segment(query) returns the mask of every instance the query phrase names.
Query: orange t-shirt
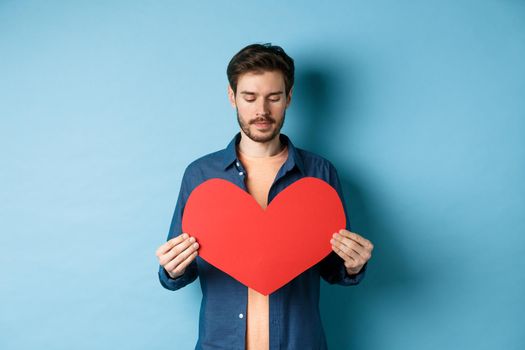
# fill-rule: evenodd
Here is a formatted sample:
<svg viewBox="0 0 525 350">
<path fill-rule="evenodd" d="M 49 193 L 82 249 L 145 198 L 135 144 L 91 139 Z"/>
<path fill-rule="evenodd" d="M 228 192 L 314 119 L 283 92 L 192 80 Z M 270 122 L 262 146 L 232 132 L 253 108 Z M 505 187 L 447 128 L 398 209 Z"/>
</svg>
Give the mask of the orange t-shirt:
<svg viewBox="0 0 525 350">
<path fill-rule="evenodd" d="M 262 208 L 267 208 L 268 194 L 271 186 L 279 170 L 286 160 L 288 156 L 288 149 L 286 146 L 282 151 L 273 156 L 265 157 L 254 157 L 248 156 L 237 149 L 238 156 L 246 171 L 246 184 L 248 191 Z M 248 298 L 246 328 L 246 350 L 269 350 L 269 297 L 248 288 Z"/>
</svg>

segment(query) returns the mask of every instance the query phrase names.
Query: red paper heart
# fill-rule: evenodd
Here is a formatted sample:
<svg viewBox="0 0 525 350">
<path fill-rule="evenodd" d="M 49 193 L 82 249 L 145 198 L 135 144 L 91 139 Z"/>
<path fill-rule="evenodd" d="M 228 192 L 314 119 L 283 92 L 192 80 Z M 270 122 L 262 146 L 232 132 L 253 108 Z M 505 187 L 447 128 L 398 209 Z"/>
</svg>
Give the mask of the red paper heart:
<svg viewBox="0 0 525 350">
<path fill-rule="evenodd" d="M 183 231 L 196 238 L 200 245 L 199 252 L 200 257 L 245 285 L 265 295 L 269 294 L 281 287 L 306 270 L 320 261 L 331 252 L 330 240 L 333 233 L 345 227 L 345 216 L 343 207 L 337 192 L 327 183 L 317 178 L 305 177 L 293 183 L 277 195 L 265 210 L 261 208 L 252 196 L 237 186 L 225 180 L 216 178 L 205 181 L 193 190 L 185 206 L 182 223 Z"/>
</svg>

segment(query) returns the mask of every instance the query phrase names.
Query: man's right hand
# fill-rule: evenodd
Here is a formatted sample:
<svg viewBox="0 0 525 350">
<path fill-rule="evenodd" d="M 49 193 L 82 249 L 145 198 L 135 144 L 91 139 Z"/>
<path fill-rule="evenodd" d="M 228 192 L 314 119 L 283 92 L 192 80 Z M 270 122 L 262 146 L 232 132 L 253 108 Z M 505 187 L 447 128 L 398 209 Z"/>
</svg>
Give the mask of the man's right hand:
<svg viewBox="0 0 525 350">
<path fill-rule="evenodd" d="M 186 267 L 197 257 L 199 245 L 194 238 L 185 233 L 182 234 L 168 241 L 159 247 L 156 252 L 156 256 L 158 257 L 159 263 L 166 270 L 170 277 L 174 279 L 184 274 Z"/>
</svg>

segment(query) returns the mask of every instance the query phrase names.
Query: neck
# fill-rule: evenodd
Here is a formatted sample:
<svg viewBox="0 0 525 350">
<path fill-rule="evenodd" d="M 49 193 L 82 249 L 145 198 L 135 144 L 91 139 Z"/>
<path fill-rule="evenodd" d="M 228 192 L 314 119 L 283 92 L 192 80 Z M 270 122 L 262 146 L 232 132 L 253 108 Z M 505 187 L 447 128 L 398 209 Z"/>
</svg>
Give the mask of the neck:
<svg viewBox="0 0 525 350">
<path fill-rule="evenodd" d="M 265 142 L 257 142 L 252 140 L 244 134 L 241 129 L 241 139 L 238 146 L 240 151 L 248 156 L 253 157 L 266 157 L 273 156 L 279 153 L 282 149 L 282 145 L 280 139 L 280 134 L 276 135 L 272 140 Z"/>
</svg>

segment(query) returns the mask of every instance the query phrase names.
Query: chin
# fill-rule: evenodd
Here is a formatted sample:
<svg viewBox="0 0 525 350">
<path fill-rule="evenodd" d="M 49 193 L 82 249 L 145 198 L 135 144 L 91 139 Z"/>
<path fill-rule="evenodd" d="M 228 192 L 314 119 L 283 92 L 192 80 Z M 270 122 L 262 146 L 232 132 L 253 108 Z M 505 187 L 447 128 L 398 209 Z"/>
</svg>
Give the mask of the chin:
<svg viewBox="0 0 525 350">
<path fill-rule="evenodd" d="M 278 137 L 279 133 L 275 134 L 272 132 L 269 132 L 265 133 L 252 133 L 250 138 L 254 141 L 263 143 L 272 141 L 273 140 L 277 137 Z"/>
</svg>

